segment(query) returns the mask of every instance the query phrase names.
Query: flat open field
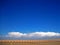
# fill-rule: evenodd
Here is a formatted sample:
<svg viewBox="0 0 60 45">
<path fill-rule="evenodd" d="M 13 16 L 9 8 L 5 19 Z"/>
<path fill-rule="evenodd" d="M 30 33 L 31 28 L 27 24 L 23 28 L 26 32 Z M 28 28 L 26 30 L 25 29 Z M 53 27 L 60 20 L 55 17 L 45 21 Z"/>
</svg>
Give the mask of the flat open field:
<svg viewBox="0 0 60 45">
<path fill-rule="evenodd" d="M 60 40 L 0 40 L 0 45 L 60 45 Z"/>
</svg>

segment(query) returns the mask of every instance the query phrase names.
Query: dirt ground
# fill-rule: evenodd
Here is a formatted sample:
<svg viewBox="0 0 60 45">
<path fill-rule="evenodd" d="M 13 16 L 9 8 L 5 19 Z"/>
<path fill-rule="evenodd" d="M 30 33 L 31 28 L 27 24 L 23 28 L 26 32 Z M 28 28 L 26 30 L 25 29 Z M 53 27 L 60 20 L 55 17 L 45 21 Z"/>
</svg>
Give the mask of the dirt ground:
<svg viewBox="0 0 60 45">
<path fill-rule="evenodd" d="M 60 40 L 0 40 L 0 45 L 60 45 Z"/>
</svg>

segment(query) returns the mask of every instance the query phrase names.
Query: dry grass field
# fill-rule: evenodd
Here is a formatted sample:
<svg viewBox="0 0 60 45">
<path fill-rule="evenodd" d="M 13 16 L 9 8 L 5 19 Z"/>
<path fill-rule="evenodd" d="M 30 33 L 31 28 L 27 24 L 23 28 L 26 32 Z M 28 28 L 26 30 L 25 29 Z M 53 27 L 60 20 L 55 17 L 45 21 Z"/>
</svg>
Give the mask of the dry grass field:
<svg viewBox="0 0 60 45">
<path fill-rule="evenodd" d="M 60 40 L 0 40 L 0 45 L 60 45 Z"/>
</svg>

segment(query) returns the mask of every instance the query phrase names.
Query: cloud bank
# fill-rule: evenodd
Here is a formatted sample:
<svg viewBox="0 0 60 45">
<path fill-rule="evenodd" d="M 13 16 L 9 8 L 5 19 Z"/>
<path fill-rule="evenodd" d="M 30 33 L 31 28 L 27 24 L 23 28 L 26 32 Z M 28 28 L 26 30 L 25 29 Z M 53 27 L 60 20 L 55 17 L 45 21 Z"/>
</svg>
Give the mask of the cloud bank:
<svg viewBox="0 0 60 45">
<path fill-rule="evenodd" d="M 60 38 L 60 33 L 52 32 L 37 32 L 27 33 L 15 32 L 8 32 L 8 34 L 4 36 L 0 36 L 1 39 L 4 38 L 5 36 L 5 39 L 43 39 L 56 38 Z M 1 37 L 2 37 L 2 38 L 1 38 Z"/>
</svg>

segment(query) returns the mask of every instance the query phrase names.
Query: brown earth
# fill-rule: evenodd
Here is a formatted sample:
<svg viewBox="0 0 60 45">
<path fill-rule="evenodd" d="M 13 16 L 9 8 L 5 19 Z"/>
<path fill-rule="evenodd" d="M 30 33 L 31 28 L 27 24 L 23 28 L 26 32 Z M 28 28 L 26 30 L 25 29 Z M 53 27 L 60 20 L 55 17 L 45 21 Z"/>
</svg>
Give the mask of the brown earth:
<svg viewBox="0 0 60 45">
<path fill-rule="evenodd" d="M 56 40 L 0 40 L 0 45 L 60 45 L 60 39 Z"/>
</svg>

